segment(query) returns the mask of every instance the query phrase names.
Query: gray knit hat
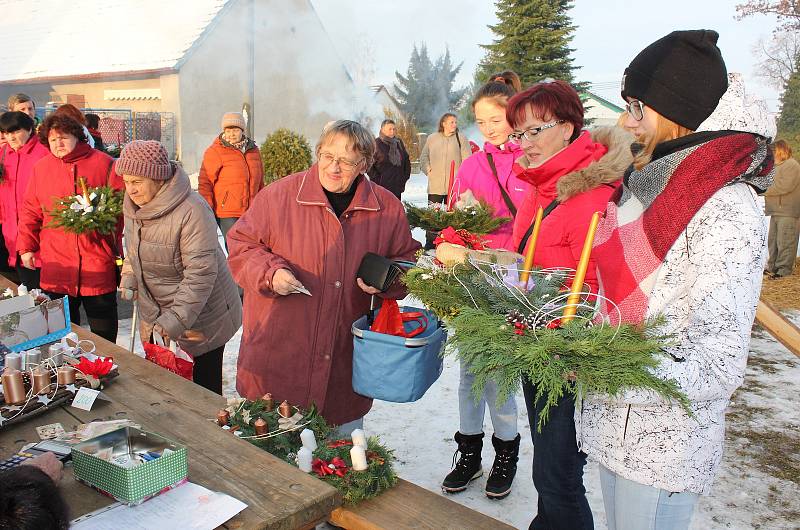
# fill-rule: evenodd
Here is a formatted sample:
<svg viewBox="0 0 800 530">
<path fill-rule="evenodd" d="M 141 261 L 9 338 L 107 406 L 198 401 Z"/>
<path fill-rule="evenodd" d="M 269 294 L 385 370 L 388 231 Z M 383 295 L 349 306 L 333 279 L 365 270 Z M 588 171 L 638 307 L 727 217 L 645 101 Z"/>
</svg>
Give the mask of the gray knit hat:
<svg viewBox="0 0 800 530">
<path fill-rule="evenodd" d="M 221 122 L 221 127 L 223 130 L 227 127 L 237 127 L 244 131 L 246 128 L 245 120 L 242 114 L 234 112 L 230 112 L 223 115 Z"/>
<path fill-rule="evenodd" d="M 168 180 L 174 175 L 174 168 L 169 159 L 166 150 L 160 142 L 152 140 L 135 140 L 125 146 L 116 162 L 116 172 L 120 175 L 132 175 L 157 180 Z"/>
</svg>

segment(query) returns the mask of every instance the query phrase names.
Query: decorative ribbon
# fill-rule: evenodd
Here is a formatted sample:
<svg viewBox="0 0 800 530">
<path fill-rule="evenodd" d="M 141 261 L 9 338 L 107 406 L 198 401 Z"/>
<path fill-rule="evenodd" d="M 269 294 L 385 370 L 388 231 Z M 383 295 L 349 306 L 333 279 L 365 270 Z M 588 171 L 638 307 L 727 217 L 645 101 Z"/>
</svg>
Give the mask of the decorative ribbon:
<svg viewBox="0 0 800 530">
<path fill-rule="evenodd" d="M 312 461 L 312 469 L 318 476 L 322 477 L 334 474 L 339 477 L 343 477 L 348 473 L 349 469 L 344 460 L 339 457 L 335 457 L 329 462 L 322 459 L 316 458 Z"/>
<path fill-rule="evenodd" d="M 449 226 L 442 230 L 434 241 L 434 245 L 438 245 L 442 243 L 449 243 L 462 246 L 474 250 L 485 250 L 486 248 L 483 238 L 472 233 L 464 229 L 455 230 L 452 226 Z"/>
</svg>

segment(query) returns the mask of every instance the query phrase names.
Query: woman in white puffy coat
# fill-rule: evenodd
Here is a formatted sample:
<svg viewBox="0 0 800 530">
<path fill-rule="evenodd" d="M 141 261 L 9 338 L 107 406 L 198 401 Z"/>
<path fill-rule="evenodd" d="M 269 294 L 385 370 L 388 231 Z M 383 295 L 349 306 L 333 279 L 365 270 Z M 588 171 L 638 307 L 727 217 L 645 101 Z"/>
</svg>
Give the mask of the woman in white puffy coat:
<svg viewBox="0 0 800 530">
<path fill-rule="evenodd" d="M 734 390 L 742 383 L 766 254 L 766 233 L 758 193 L 769 187 L 773 173 L 765 111 L 746 100 L 737 81 L 719 102 L 728 85 L 726 69 L 716 44 L 717 33 L 706 30 L 674 32 L 649 46 L 634 59 L 623 77 L 622 95 L 628 103 L 627 123 L 645 146 L 609 206 L 596 235 L 594 252 L 602 291 L 621 311 L 603 308 L 612 320 L 640 323 L 660 315 L 665 319 L 661 331 L 674 336 L 655 374 L 674 381 L 689 399 L 692 413 L 652 392 L 627 390 L 622 396 L 588 395 L 576 415 L 577 439 L 582 450 L 600 462 L 601 480 L 609 530 L 687 529 L 699 495 L 709 493 L 723 451 L 725 411 Z"/>
</svg>

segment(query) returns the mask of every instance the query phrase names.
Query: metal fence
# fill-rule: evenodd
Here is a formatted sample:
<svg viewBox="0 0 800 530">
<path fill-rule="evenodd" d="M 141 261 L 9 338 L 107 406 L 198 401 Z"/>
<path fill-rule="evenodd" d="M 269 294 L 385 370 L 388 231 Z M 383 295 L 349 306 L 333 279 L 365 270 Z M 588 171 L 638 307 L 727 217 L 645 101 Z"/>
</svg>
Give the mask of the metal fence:
<svg viewBox="0 0 800 530">
<path fill-rule="evenodd" d="M 175 159 L 177 154 L 176 122 L 173 112 L 137 112 L 127 109 L 84 108 L 80 110 L 85 114 L 90 113 L 96 114 L 100 117 L 99 129 L 104 145 L 111 150 L 123 146 L 133 140 L 156 140 L 161 142 L 165 147 L 170 158 Z M 37 109 L 37 117 L 43 118 L 55 111 L 55 107 L 48 107 L 44 109 Z"/>
</svg>

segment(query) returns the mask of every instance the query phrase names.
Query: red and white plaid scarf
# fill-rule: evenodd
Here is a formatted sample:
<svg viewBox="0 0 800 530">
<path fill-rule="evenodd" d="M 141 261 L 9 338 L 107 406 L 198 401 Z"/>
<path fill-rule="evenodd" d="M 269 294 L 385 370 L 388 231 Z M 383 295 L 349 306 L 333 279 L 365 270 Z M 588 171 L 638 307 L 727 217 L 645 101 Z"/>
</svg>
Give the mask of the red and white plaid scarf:
<svg viewBox="0 0 800 530">
<path fill-rule="evenodd" d="M 765 139 L 749 133 L 727 132 L 698 133 L 669 142 L 679 149 L 649 163 L 640 170 L 634 171 L 625 179 L 622 187 L 613 195 L 597 231 L 593 250 L 603 295 L 618 305 L 622 322 L 641 323 L 647 318 L 648 301 L 665 256 L 696 213 L 723 186 L 744 181 L 763 192 L 771 184 L 773 161 Z M 605 304 L 600 310 L 615 323 L 619 315 Z M 660 144 L 659 149 L 669 148 L 669 144 Z"/>
</svg>

